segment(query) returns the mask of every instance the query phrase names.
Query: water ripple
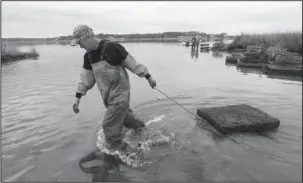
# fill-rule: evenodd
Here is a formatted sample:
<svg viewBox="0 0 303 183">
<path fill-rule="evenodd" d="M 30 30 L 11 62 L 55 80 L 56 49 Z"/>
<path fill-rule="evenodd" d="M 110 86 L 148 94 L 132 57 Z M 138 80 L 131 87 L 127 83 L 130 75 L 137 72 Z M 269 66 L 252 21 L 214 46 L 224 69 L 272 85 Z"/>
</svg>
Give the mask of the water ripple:
<svg viewBox="0 0 303 183">
<path fill-rule="evenodd" d="M 154 77 L 160 82 L 159 89 L 181 105 L 195 114 L 198 107 L 210 107 L 245 103 L 258 108 L 281 120 L 281 124 L 278 130 L 264 135 L 250 135 L 234 136 L 241 144 L 235 145 L 227 139 L 219 139 L 212 134 L 212 130 L 206 123 L 198 126 L 195 117 L 160 93 L 152 91 L 144 81 L 130 73 L 131 82 L 133 88 L 131 105 L 134 112 L 147 122 L 161 116 L 165 116 L 156 122 L 150 122 L 149 127 L 167 130 L 175 135 L 175 140 L 178 147 L 170 152 L 160 149 L 152 154 L 156 163 L 149 166 L 143 171 L 125 168 L 120 174 L 126 175 L 136 181 L 156 181 L 177 180 L 192 181 L 239 180 L 258 181 L 275 180 L 301 180 L 302 112 L 302 81 L 290 80 L 276 78 L 269 78 L 261 74 L 251 74 L 247 71 L 225 66 L 225 58 L 214 58 L 211 53 L 200 54 L 196 61 L 191 60 L 189 49 L 170 44 L 125 44 L 126 48 L 135 54 L 138 60 L 143 60 L 153 72 Z M 100 94 L 95 86 L 81 101 L 80 106 L 81 111 L 78 115 L 73 114 L 71 108 L 82 64 L 83 52 L 69 47 L 52 45 L 54 46 L 37 46 L 42 57 L 37 61 L 26 60 L 2 66 L 2 143 L 3 179 L 7 181 L 24 181 L 41 179 L 45 181 L 57 180 L 57 172 L 68 172 L 70 180 L 80 180 L 84 176 L 74 165 L 77 158 L 68 161 L 66 157 L 77 157 L 88 151 L 85 144 L 96 128 L 97 123 L 101 123 L 105 110 Z M 32 172 L 39 172 L 36 167 L 43 167 L 47 173 L 43 179 L 38 175 L 32 174 L 30 178 L 25 176 Z M 57 155 L 48 160 L 48 153 Z M 153 54 L 148 54 L 145 50 L 153 50 Z M 160 95 L 160 99 L 155 98 Z M 41 161 L 36 160 L 41 157 Z"/>
</svg>

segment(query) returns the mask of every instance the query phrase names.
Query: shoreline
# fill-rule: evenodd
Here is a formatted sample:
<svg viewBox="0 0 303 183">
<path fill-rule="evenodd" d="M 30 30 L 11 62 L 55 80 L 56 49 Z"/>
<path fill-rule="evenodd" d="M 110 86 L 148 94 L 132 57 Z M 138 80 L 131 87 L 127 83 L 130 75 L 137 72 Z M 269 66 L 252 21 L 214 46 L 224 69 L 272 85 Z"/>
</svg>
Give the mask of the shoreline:
<svg viewBox="0 0 303 183">
<path fill-rule="evenodd" d="M 177 37 L 173 37 L 173 38 L 135 38 L 130 39 L 126 38 L 122 39 L 113 39 L 109 38 L 108 40 L 110 40 L 115 41 L 121 43 L 138 42 L 156 42 L 154 43 L 161 42 L 176 43 L 180 43 L 184 41 L 180 41 Z M 65 45 L 70 44 L 72 40 L 53 40 L 49 41 L 28 41 L 10 42 L 2 42 L 3 45 L 49 45 L 58 44 Z M 218 40 L 209 40 L 207 41 L 202 41 L 205 42 L 218 42 Z M 230 39 L 223 39 L 226 40 L 232 40 Z"/>
<path fill-rule="evenodd" d="M 37 53 L 33 53 L 29 52 L 23 53 L 21 52 L 17 54 L 2 54 L 1 57 L 1 62 L 2 64 L 15 61 L 23 60 L 28 59 L 32 59 L 36 60 L 39 56 L 39 54 Z"/>
<path fill-rule="evenodd" d="M 32 41 L 14 42 L 8 42 L 4 43 L 4 42 L 1 44 L 10 46 L 13 45 L 19 46 L 26 45 L 52 45 L 56 44 L 56 45 L 60 44 L 63 45 L 67 45 L 71 43 L 71 40 L 62 40 L 58 41 Z M 177 40 L 179 39 L 173 38 L 171 39 L 126 39 L 122 41 L 123 40 L 112 40 L 120 43 L 135 42 L 177 42 L 181 42 Z"/>
</svg>

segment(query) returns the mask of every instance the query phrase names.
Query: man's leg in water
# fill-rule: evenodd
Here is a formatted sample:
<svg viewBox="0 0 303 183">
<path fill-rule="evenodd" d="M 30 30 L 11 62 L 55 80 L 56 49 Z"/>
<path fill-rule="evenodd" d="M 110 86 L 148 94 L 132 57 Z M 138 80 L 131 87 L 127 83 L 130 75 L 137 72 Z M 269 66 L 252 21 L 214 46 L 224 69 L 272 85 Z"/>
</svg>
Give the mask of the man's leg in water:
<svg viewBox="0 0 303 183">
<path fill-rule="evenodd" d="M 76 152 L 80 155 L 81 159 L 83 156 L 87 156 L 89 153 L 94 152 L 98 152 L 99 150 L 97 146 L 96 145 L 97 137 L 97 133 L 99 130 L 99 128 L 96 129 L 92 129 L 89 134 L 88 132 L 88 138 L 87 136 L 86 141 L 81 149 L 80 149 Z"/>
<path fill-rule="evenodd" d="M 117 103 L 108 105 L 107 110 L 104 117 L 102 125 L 107 145 L 111 148 L 115 148 L 121 145 L 122 141 L 122 129 L 128 110 L 128 104 L 125 102 L 119 102 Z"/>
<path fill-rule="evenodd" d="M 145 126 L 144 122 L 137 117 L 133 112 L 131 108 L 129 106 L 126 117 L 124 121 L 124 126 L 131 129 L 135 129 L 135 130 L 142 127 L 146 127 Z"/>
<path fill-rule="evenodd" d="M 102 127 L 104 133 L 109 132 L 109 130 L 105 130 L 103 126 L 107 126 L 107 129 L 118 129 L 114 133 L 118 134 L 117 138 L 121 139 L 123 137 L 118 137 L 121 133 L 122 125 L 124 125 L 126 128 L 135 129 L 135 130 L 142 127 L 146 127 L 143 121 L 136 117 L 131 108 L 128 107 L 124 108 L 122 106 L 117 108 L 119 108 L 119 110 L 115 110 L 114 107 L 108 107 L 108 108 L 105 115 L 103 120 L 103 124 L 98 124 L 96 131 L 93 132 L 91 136 L 90 141 L 89 149 L 97 150 L 98 148 L 96 145 L 97 137 L 98 133 L 101 129 Z M 123 117 L 125 112 L 126 112 L 123 123 L 119 123 Z M 115 122 L 111 122 L 115 116 L 117 120 Z M 121 114 L 118 114 L 120 110 Z"/>
</svg>

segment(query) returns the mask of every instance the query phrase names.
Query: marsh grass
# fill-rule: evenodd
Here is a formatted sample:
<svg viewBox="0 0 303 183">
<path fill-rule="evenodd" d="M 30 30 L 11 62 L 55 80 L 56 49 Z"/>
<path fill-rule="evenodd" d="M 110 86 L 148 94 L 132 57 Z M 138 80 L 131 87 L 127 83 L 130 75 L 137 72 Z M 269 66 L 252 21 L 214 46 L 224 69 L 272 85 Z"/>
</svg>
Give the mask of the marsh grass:
<svg viewBox="0 0 303 183">
<path fill-rule="evenodd" d="M 21 51 L 20 50 L 17 46 L 13 45 L 6 45 L 2 44 L 1 53 L 1 62 L 3 63 L 11 61 L 21 60 L 26 59 L 34 59 L 38 57 L 39 55 L 39 54 L 33 46 L 29 51 L 25 52 Z"/>
<path fill-rule="evenodd" d="M 240 48 L 247 48 L 248 45 L 258 45 L 266 47 L 275 47 L 281 50 L 289 52 L 297 53 L 302 56 L 302 32 L 285 32 L 281 33 L 275 33 L 253 34 L 243 34 L 239 36 L 238 35 L 230 45 L 228 49 L 233 50 L 231 49 Z"/>
</svg>

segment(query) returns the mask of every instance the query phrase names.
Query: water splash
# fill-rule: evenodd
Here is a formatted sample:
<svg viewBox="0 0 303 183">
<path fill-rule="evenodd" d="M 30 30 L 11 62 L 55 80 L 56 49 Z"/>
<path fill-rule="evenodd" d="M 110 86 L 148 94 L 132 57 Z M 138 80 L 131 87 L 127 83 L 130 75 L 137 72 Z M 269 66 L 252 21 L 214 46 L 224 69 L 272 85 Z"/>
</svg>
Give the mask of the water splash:
<svg viewBox="0 0 303 183">
<path fill-rule="evenodd" d="M 98 134 L 97 145 L 101 152 L 115 156 L 119 156 L 118 157 L 121 161 L 127 165 L 135 168 L 144 166 L 144 165 L 148 163 L 149 162 L 144 162 L 139 158 L 140 156 L 138 153 L 134 152 L 133 153 L 120 151 L 114 150 L 116 151 L 112 151 L 107 148 L 106 147 L 105 142 L 105 138 L 103 130 L 101 129 Z M 130 145 L 132 145 L 131 143 Z"/>
<path fill-rule="evenodd" d="M 156 94 L 156 98 L 159 100 L 163 99 L 162 98 L 162 97 L 158 95 L 157 91 L 154 89 L 154 90 Z"/>
<path fill-rule="evenodd" d="M 158 116 L 154 118 L 154 119 L 147 122 L 146 125 L 147 127 L 150 123 L 159 122 L 166 116 L 164 115 L 160 115 L 162 116 Z"/>
<path fill-rule="evenodd" d="M 173 133 L 167 133 L 164 131 L 149 129 L 139 131 L 127 129 L 128 128 L 123 128 L 122 133 L 124 137 L 125 142 L 126 142 L 130 145 L 132 149 L 136 149 L 136 151 L 134 152 L 113 151 L 106 148 L 105 142 L 105 138 L 104 133 L 102 128 L 97 134 L 98 138 L 96 143 L 101 152 L 106 152 L 104 153 L 110 154 L 119 158 L 122 162 L 128 166 L 136 168 L 145 166 L 145 165 L 153 163 L 152 161 L 144 161 L 144 152 L 147 152 L 157 147 L 165 145 L 174 145 L 174 141 L 175 141 Z"/>
</svg>

